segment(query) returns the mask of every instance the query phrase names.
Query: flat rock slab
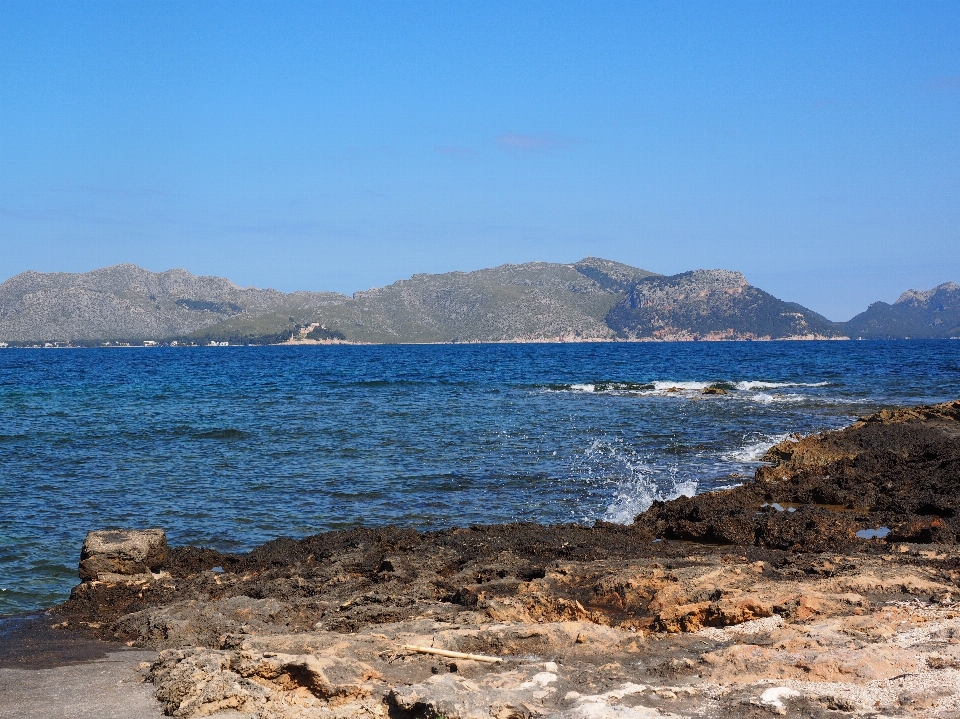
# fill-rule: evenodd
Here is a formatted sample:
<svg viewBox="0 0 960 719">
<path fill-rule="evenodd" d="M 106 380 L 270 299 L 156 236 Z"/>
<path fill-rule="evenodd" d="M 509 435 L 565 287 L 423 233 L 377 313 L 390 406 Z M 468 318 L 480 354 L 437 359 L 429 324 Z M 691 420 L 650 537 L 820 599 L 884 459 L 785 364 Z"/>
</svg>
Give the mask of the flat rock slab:
<svg viewBox="0 0 960 719">
<path fill-rule="evenodd" d="M 145 651 L 124 651 L 109 653 L 104 659 L 45 669 L 22 669 L 0 668 L 0 716 L 11 719 L 150 719 L 163 717 L 159 702 L 155 699 L 153 686 L 144 683 L 138 671 L 139 662 L 153 661 L 157 653 Z"/>
<path fill-rule="evenodd" d="M 47 669 L 105 658 L 110 653 L 127 649 L 122 643 L 101 640 L 77 631 L 65 631 L 55 626 L 58 620 L 43 611 L 31 614 L 0 618 L 0 668 L 25 669 Z"/>
<path fill-rule="evenodd" d="M 144 683 L 139 666 L 141 662 L 152 662 L 157 656 L 156 652 L 127 650 L 109 653 L 103 659 L 44 669 L 24 669 L 0 668 L 0 717 L 7 719 L 161 719 L 165 716 L 154 694 L 156 689 L 149 683 Z M 251 715 L 231 711 L 212 715 L 209 719 L 254 719 Z"/>
<path fill-rule="evenodd" d="M 4 719 L 157 719 L 164 717 L 152 684 L 144 683 L 140 663 L 155 661 L 158 652 L 129 649 L 121 644 L 98 640 L 79 633 L 55 629 L 51 625 L 55 620 L 43 613 L 0 619 L 0 716 Z M 232 712 L 214 715 L 215 719 L 247 719 L 247 715 Z"/>
</svg>

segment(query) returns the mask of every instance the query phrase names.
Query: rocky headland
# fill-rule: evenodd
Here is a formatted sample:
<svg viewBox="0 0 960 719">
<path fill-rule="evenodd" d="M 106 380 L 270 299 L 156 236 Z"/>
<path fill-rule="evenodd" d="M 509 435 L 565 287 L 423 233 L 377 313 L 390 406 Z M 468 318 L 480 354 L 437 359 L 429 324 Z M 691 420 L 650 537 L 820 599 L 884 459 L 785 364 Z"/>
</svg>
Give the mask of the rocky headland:
<svg viewBox="0 0 960 719">
<path fill-rule="evenodd" d="M 953 282 L 947 282 L 925 291 L 909 290 L 901 294 L 895 303 L 875 302 L 866 310 L 844 324 L 845 330 L 851 337 L 883 339 L 896 338 L 919 338 L 960 337 L 960 286 Z"/>
<path fill-rule="evenodd" d="M 91 532 L 80 558 L 81 585 L 45 618 L 67 637 L 74 630 L 160 652 L 142 671 L 170 716 L 195 717 L 227 712 L 252 717 L 767 717 L 960 717 L 960 401 L 878 413 L 843 430 L 788 440 L 771 449 L 753 480 L 733 489 L 655 504 L 631 524 L 477 526 L 424 533 L 392 527 L 330 532 L 300 539 L 279 538 L 242 555 L 194 547 L 168 547 L 160 530 Z"/>
</svg>

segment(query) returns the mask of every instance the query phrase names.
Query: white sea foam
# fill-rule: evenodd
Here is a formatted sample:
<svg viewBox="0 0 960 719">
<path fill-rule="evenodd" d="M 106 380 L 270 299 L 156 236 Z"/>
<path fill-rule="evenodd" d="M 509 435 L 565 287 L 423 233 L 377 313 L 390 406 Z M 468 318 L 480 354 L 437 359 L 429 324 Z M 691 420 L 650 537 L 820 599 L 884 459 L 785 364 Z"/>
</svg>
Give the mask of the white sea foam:
<svg viewBox="0 0 960 719">
<path fill-rule="evenodd" d="M 693 391 L 699 391 L 711 386 L 715 383 L 711 382 L 701 382 L 689 381 L 683 382 L 661 381 L 656 381 L 652 383 L 655 390 L 660 391 L 664 391 L 674 389 Z"/>
<path fill-rule="evenodd" d="M 725 453 L 721 455 L 722 459 L 732 462 L 745 463 L 758 462 L 765 453 L 772 447 L 789 438 L 790 434 L 779 434 L 775 435 L 765 435 L 748 439 L 742 448 Z"/>
<path fill-rule="evenodd" d="M 550 387 L 554 391 L 563 391 L 583 393 L 599 393 L 662 396 L 669 393 L 682 395 L 699 394 L 705 389 L 718 386 L 744 393 L 753 392 L 751 399 L 764 403 L 783 401 L 798 401 L 790 398 L 800 396 L 791 394 L 779 394 L 772 395 L 762 390 L 807 387 L 822 387 L 830 384 L 826 382 L 805 383 L 801 382 L 775 382 L 756 380 L 741 381 L 730 383 L 716 380 L 710 381 L 690 381 L 656 380 L 648 383 L 604 381 L 600 382 L 586 382 Z"/>
<path fill-rule="evenodd" d="M 560 386 L 560 391 L 585 392 L 589 393 L 634 394 L 648 394 L 652 388 L 652 385 L 648 385 L 624 382 L 599 382 L 595 383 L 577 383 Z"/>
<path fill-rule="evenodd" d="M 746 397 L 751 401 L 763 404 L 779 403 L 802 402 L 809 399 L 807 396 L 799 394 L 772 394 L 759 392 Z"/>
<path fill-rule="evenodd" d="M 829 382 L 804 383 L 798 382 L 779 382 L 757 381 L 742 381 L 734 383 L 734 386 L 737 390 L 746 391 L 761 389 L 774 389 L 790 387 L 818 387 L 827 386 Z"/>
</svg>

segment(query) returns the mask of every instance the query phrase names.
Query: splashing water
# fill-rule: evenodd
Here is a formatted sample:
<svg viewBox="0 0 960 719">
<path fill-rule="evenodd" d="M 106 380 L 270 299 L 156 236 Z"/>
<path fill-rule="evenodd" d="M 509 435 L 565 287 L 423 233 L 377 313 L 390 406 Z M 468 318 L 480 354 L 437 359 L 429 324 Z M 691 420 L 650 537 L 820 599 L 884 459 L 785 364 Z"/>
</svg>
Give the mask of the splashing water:
<svg viewBox="0 0 960 719">
<path fill-rule="evenodd" d="M 683 496 L 690 497 L 696 495 L 698 484 L 695 480 L 683 480 L 677 476 L 677 467 L 671 467 L 666 470 L 670 476 L 668 485 L 665 481 L 660 487 L 649 471 L 639 471 L 631 478 L 618 484 L 612 501 L 604 513 L 603 520 L 620 524 L 631 524 L 637 515 L 645 511 L 657 500 L 666 501 Z"/>
<path fill-rule="evenodd" d="M 688 391 L 701 391 L 713 385 L 713 382 L 697 381 L 655 381 L 652 384 L 655 390 L 660 391 L 679 390 Z"/>
<path fill-rule="evenodd" d="M 585 453 L 583 473 L 587 482 L 603 489 L 609 498 L 609 502 L 601 517 L 605 521 L 622 524 L 630 524 L 636 516 L 650 507 L 654 501 L 674 499 L 683 496 L 694 496 L 699 484 L 694 480 L 684 476 L 677 464 L 656 466 L 645 460 L 639 453 L 624 446 L 622 439 L 597 439 Z"/>
</svg>

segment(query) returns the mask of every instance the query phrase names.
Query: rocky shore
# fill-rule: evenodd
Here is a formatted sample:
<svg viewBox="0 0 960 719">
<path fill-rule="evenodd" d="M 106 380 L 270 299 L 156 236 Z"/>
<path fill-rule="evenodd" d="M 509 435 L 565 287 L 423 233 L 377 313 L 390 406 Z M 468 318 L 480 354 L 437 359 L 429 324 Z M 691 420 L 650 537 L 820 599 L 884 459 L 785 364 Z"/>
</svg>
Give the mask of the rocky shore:
<svg viewBox="0 0 960 719">
<path fill-rule="evenodd" d="M 324 533 L 300 540 L 279 538 L 243 555 L 191 547 L 168 547 L 161 531 L 91 532 L 80 556 L 81 583 L 49 619 L 60 632 L 80 631 L 160 652 L 142 671 L 169 715 L 194 718 L 229 711 L 252 717 L 617 717 L 960 717 L 960 401 L 878 413 L 840 431 L 788 440 L 771 449 L 753 481 L 731 490 L 657 503 L 631 524 L 478 526 L 425 533 L 390 527 Z"/>
</svg>

